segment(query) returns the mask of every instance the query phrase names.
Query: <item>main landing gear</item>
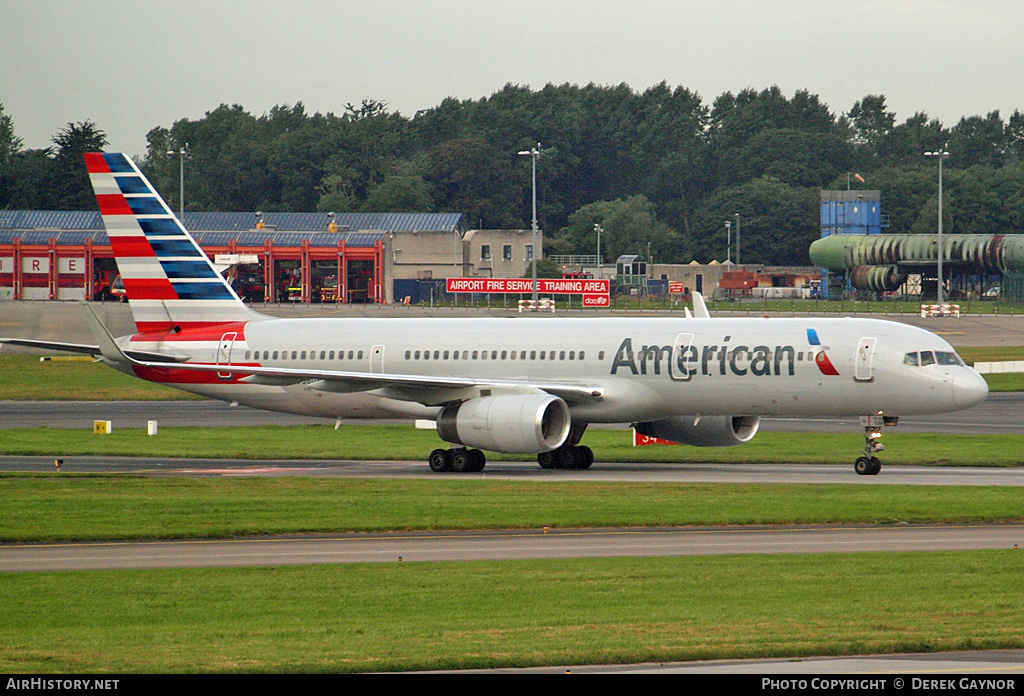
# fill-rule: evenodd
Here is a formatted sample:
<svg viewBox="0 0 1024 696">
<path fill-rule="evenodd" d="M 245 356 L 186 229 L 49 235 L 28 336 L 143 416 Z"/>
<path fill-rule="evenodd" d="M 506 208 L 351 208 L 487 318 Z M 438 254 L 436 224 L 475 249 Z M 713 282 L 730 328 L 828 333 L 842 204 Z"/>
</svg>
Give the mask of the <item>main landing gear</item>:
<svg viewBox="0 0 1024 696">
<path fill-rule="evenodd" d="M 477 473 L 484 469 L 486 462 L 485 454 L 479 449 L 455 448 L 451 449 L 436 449 L 432 451 L 428 459 L 428 463 L 432 471 L 438 472 Z"/>
<path fill-rule="evenodd" d="M 592 450 L 586 446 L 568 446 L 564 445 L 554 451 L 537 454 L 538 462 L 543 469 L 587 469 L 593 464 L 594 458 Z"/>
<path fill-rule="evenodd" d="M 862 455 L 855 460 L 854 469 L 858 475 L 876 475 L 880 472 L 882 464 L 879 458 L 875 454 L 884 450 L 884 446 L 879 441 L 882 434 L 882 428 L 886 426 L 896 426 L 899 417 L 890 416 L 874 415 L 872 416 L 861 416 L 860 420 L 865 432 L 865 445 Z"/>
<path fill-rule="evenodd" d="M 588 469 L 594 463 L 594 454 L 590 448 L 578 444 L 588 425 L 573 424 L 564 444 L 555 450 L 538 454 L 537 459 L 543 469 Z M 463 446 L 450 449 L 434 449 L 429 456 L 428 461 L 430 469 L 435 472 L 477 473 L 485 468 L 486 460 L 485 455 L 480 449 L 468 449 Z"/>
<path fill-rule="evenodd" d="M 566 442 L 558 448 L 552 451 L 541 453 L 537 455 L 538 462 L 543 469 L 588 469 L 593 464 L 594 458 L 593 452 L 589 447 L 578 445 L 587 427 L 586 423 L 582 424 L 573 424 Z"/>
<path fill-rule="evenodd" d="M 435 472 L 477 473 L 485 469 L 486 459 L 484 453 L 477 449 L 455 448 L 451 449 L 434 449 L 428 459 L 429 468 Z M 536 455 L 541 468 L 550 469 L 588 469 L 595 459 L 592 450 L 585 446 L 563 446 L 555 450 Z"/>
</svg>

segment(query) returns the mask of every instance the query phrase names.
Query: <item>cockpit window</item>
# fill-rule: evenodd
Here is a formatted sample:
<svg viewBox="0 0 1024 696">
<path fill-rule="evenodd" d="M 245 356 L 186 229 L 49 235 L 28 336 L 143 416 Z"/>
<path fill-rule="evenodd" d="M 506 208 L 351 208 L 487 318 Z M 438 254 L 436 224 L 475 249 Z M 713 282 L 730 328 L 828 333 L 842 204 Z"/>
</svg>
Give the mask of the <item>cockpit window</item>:
<svg viewBox="0 0 1024 696">
<path fill-rule="evenodd" d="M 943 351 L 921 351 L 920 353 L 912 352 L 905 354 L 904 360 L 904 364 L 912 366 L 926 366 L 936 364 L 946 366 L 950 365 L 963 366 L 964 364 L 962 360 L 955 352 Z"/>
</svg>

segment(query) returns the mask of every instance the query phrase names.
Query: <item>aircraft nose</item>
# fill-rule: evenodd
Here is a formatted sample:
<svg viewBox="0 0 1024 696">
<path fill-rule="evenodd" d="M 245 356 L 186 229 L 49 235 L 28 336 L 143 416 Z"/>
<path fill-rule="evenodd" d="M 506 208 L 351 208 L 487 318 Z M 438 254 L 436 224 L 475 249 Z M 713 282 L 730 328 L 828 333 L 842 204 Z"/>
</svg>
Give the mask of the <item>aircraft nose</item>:
<svg viewBox="0 0 1024 696">
<path fill-rule="evenodd" d="M 958 408 L 963 409 L 969 408 L 984 401 L 988 393 L 988 387 L 986 381 L 976 372 L 972 370 L 963 370 L 956 375 L 953 381 L 952 388 L 954 402 Z"/>
</svg>

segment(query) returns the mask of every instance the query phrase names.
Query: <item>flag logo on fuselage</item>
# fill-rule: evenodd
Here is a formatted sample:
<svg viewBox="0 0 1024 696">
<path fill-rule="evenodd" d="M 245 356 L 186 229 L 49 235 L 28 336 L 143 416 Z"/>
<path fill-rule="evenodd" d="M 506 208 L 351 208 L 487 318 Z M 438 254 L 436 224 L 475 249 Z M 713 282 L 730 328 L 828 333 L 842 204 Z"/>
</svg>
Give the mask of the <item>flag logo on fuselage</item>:
<svg viewBox="0 0 1024 696">
<path fill-rule="evenodd" d="M 839 372 L 831 362 L 826 352 L 826 347 L 822 347 L 822 350 L 815 352 L 815 362 L 822 374 L 830 376 L 838 376 Z M 822 346 L 815 330 L 808 328 L 806 331 L 809 343 L 813 346 Z"/>
</svg>

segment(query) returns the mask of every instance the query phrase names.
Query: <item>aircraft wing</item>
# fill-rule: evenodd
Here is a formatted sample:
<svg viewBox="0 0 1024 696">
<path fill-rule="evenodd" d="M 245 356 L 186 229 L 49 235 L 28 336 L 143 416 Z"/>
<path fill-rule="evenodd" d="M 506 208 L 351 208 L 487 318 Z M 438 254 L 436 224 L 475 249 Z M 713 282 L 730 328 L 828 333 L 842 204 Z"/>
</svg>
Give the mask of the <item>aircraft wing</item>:
<svg viewBox="0 0 1024 696">
<path fill-rule="evenodd" d="M 85 304 L 87 322 L 98 343 L 97 349 L 106 360 L 140 368 L 160 370 L 172 369 L 245 375 L 241 380 L 248 383 L 283 386 L 308 381 L 311 388 L 329 392 L 349 392 L 382 390 L 385 397 L 434 405 L 466 400 L 480 396 L 486 390 L 509 391 L 544 391 L 571 403 L 602 399 L 604 389 L 600 386 L 508 379 L 483 379 L 289 368 L 190 363 L 169 356 L 133 355 L 133 351 L 122 350 L 90 307 Z"/>
<path fill-rule="evenodd" d="M 245 375 L 240 381 L 246 383 L 283 386 L 305 382 L 313 389 L 330 392 L 348 392 L 382 390 L 382 395 L 395 399 L 436 405 L 474 398 L 481 395 L 480 391 L 543 391 L 559 397 L 570 403 L 599 400 L 603 397 L 603 387 L 595 385 L 511 379 L 481 379 L 414 375 L 391 373 L 375 373 L 232 365 L 221 365 L 205 363 L 173 363 L 131 360 L 132 365 L 153 369 L 181 369 L 224 374 Z"/>
</svg>

